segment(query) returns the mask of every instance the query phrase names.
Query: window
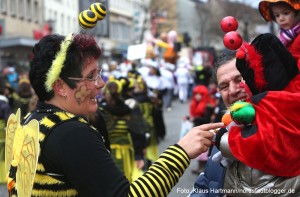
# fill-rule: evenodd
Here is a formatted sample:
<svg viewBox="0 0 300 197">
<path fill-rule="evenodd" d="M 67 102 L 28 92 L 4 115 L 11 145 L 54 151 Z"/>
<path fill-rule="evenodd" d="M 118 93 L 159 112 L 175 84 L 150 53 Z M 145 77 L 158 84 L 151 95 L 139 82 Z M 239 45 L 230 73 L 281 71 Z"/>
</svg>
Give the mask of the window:
<svg viewBox="0 0 300 197">
<path fill-rule="evenodd" d="M 0 3 L 1 6 L 0 7 L 2 13 L 5 14 L 7 11 L 7 0 L 0 0 L 1 5 Z"/>
<path fill-rule="evenodd" d="M 19 17 L 22 18 L 24 17 L 24 0 L 18 0 L 18 9 Z"/>
<path fill-rule="evenodd" d="M 56 15 L 58 15 L 56 11 L 53 12 L 53 17 L 51 18 L 54 22 L 52 25 L 52 31 L 56 30 L 57 32 L 58 24 L 59 24 L 58 21 L 58 16 Z"/>
<path fill-rule="evenodd" d="M 31 16 L 32 18 L 31 13 L 31 0 L 27 0 L 26 5 L 26 15 L 28 20 L 31 20 Z"/>
<path fill-rule="evenodd" d="M 16 16 L 16 0 L 10 0 L 10 12 L 11 16 Z"/>
<path fill-rule="evenodd" d="M 34 1 L 34 7 L 33 11 L 34 15 L 33 18 L 34 16 L 34 21 L 37 22 L 39 21 L 39 11 L 38 2 L 36 1 Z"/>
<path fill-rule="evenodd" d="M 116 22 L 112 22 L 111 25 L 111 38 L 115 40 L 119 39 L 118 38 L 118 24 Z"/>
<path fill-rule="evenodd" d="M 67 19 L 67 23 L 68 27 L 67 28 L 69 32 L 71 29 L 71 23 L 70 16 L 68 16 Z"/>
</svg>

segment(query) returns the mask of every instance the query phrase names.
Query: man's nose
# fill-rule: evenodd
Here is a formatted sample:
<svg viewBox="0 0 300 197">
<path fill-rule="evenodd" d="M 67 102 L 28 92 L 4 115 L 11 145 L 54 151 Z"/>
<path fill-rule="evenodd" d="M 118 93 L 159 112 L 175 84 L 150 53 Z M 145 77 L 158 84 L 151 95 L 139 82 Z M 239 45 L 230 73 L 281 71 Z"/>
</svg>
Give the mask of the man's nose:
<svg viewBox="0 0 300 197">
<path fill-rule="evenodd" d="M 229 85 L 229 94 L 231 95 L 236 94 L 239 90 L 240 88 L 238 84 L 234 82 L 230 82 Z"/>
</svg>

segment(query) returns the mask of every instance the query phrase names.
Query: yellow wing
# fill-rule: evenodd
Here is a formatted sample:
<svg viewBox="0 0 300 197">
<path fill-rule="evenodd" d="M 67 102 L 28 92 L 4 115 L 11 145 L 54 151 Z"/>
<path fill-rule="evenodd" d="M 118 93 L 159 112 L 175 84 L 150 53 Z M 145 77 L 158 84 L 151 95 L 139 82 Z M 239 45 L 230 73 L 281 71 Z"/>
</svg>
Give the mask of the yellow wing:
<svg viewBox="0 0 300 197">
<path fill-rule="evenodd" d="M 37 120 L 32 120 L 26 125 L 22 126 L 20 123 L 20 110 L 19 108 L 16 114 L 11 114 L 8 120 L 6 131 L 5 161 L 5 167 L 8 179 L 8 186 L 14 194 L 13 188 L 16 187 L 17 192 L 18 196 L 27 197 L 31 196 L 32 186 L 33 188 L 33 182 L 36 170 L 39 152 L 39 124 Z M 8 176 L 12 166 L 17 168 L 16 174 L 12 174 L 12 178 Z M 16 179 L 15 183 L 11 180 Z"/>
<path fill-rule="evenodd" d="M 28 124 L 23 127 L 23 132 L 25 135 L 23 139 L 23 144 L 21 144 L 21 150 L 18 167 L 16 179 L 16 184 L 18 195 L 23 197 L 31 196 L 31 193 L 37 165 L 39 152 L 39 124 L 37 120 L 31 120 Z"/>
<path fill-rule="evenodd" d="M 18 109 L 16 114 L 11 114 L 7 122 L 6 131 L 5 151 L 5 168 L 6 176 L 9 172 L 13 156 L 13 145 L 15 134 L 17 130 L 18 125 L 20 125 L 20 109 Z"/>
</svg>

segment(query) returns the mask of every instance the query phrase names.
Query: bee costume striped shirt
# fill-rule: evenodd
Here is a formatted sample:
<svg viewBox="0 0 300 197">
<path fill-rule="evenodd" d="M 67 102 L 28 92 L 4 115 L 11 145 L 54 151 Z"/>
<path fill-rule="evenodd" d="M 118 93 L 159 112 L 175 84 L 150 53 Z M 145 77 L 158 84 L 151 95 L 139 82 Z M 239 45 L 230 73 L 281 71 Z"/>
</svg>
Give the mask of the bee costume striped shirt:
<svg viewBox="0 0 300 197">
<path fill-rule="evenodd" d="M 108 197 L 131 196 L 153 196 L 162 197 L 167 195 L 175 185 L 183 174 L 191 161 L 185 151 L 179 145 L 173 145 L 160 155 L 159 159 L 138 179 L 130 184 L 124 175 L 114 163 L 109 153 L 105 147 L 102 137 L 97 130 L 90 126 L 84 118 L 68 113 L 64 112 L 53 106 L 42 102 L 38 102 L 37 109 L 26 121 L 33 119 L 37 119 L 40 123 L 40 144 L 41 148 L 36 175 L 32 192 L 32 196 L 79 196 L 90 197 L 99 196 Z"/>
</svg>

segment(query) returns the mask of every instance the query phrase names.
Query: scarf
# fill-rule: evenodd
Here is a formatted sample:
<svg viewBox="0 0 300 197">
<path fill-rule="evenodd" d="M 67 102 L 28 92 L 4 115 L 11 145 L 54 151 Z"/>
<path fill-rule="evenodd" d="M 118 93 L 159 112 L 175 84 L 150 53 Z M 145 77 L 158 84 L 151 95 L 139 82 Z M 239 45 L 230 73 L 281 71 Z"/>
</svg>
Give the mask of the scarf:
<svg viewBox="0 0 300 197">
<path fill-rule="evenodd" d="M 300 32 L 300 23 L 296 24 L 293 28 L 286 30 L 285 30 L 281 28 L 280 31 L 280 39 L 285 46 L 289 45 Z"/>
</svg>

